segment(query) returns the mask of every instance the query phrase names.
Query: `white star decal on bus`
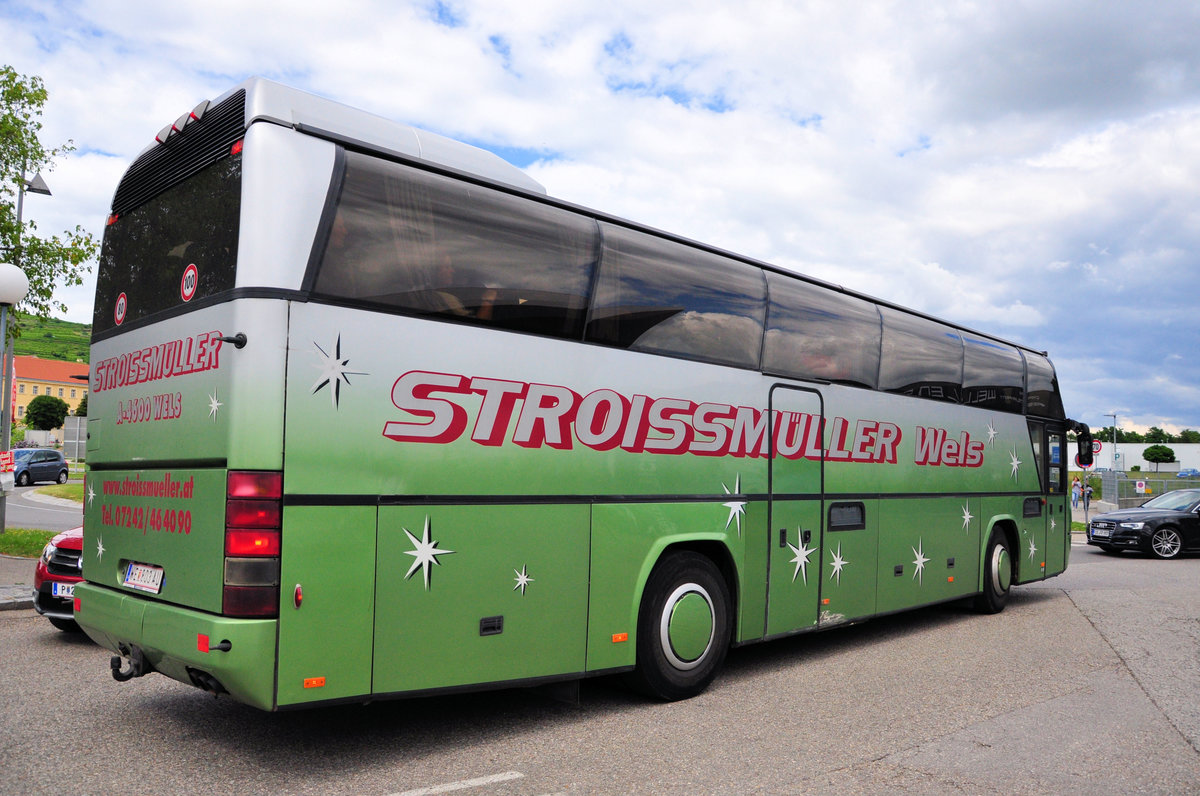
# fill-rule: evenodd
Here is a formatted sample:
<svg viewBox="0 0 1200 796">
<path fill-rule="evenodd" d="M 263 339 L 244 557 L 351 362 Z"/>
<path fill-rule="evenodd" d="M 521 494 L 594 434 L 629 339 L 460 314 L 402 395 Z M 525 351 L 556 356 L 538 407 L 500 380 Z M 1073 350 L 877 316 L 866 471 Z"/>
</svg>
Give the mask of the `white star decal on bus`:
<svg viewBox="0 0 1200 796">
<path fill-rule="evenodd" d="M 911 548 L 916 557 L 913 563 L 916 568 L 914 572 L 914 579 L 918 579 L 923 586 L 923 571 L 927 562 L 931 560 L 923 555 L 923 539 L 920 539 L 917 548 Z"/>
<path fill-rule="evenodd" d="M 725 529 L 727 531 L 730 524 L 736 519 L 736 524 L 738 535 L 740 538 L 742 519 L 745 511 L 746 501 L 735 501 L 726 502 L 722 505 L 729 509 L 729 513 Z M 722 487 L 726 495 L 736 495 L 740 494 L 740 474 L 736 477 L 734 490 L 732 494 L 726 485 L 722 483 Z"/>
<path fill-rule="evenodd" d="M 969 505 L 965 503 L 962 509 L 963 530 L 969 531 L 970 521 L 975 518 L 969 511 Z"/>
<path fill-rule="evenodd" d="M 99 563 L 102 559 L 105 549 L 104 544 L 103 546 L 102 536 L 97 536 L 97 562 Z"/>
<path fill-rule="evenodd" d="M 839 586 L 840 584 L 840 578 L 843 568 L 848 565 L 848 561 L 842 558 L 840 546 L 840 541 L 836 553 L 833 553 L 830 562 L 832 569 L 830 580 L 836 579 Z"/>
<path fill-rule="evenodd" d="M 218 400 L 215 388 L 213 393 L 209 395 L 209 417 L 215 420 L 218 411 L 224 404 Z"/>
<path fill-rule="evenodd" d="M 529 583 L 534 582 L 534 579 L 528 576 L 527 571 L 527 565 L 523 565 L 520 571 L 514 569 L 516 584 L 513 590 L 515 591 L 519 589 L 523 597 L 526 592 L 526 588 Z"/>
<path fill-rule="evenodd" d="M 792 581 L 794 584 L 797 574 L 802 574 L 804 585 L 807 585 L 807 566 L 810 561 L 811 554 L 817 551 L 815 548 L 808 548 L 807 544 L 802 541 L 800 549 L 785 540 L 785 542 L 794 554 L 794 557 L 788 562 L 795 564 L 796 567 L 793 573 Z"/>
<path fill-rule="evenodd" d="M 989 446 L 994 447 L 995 439 L 998 435 L 998 432 L 994 426 L 993 420 L 989 419 L 987 431 L 988 443 Z"/>
<path fill-rule="evenodd" d="M 1015 450 L 1010 453 L 1011 477 L 1015 480 L 1018 474 L 1019 466 L 1023 463 L 1018 458 Z"/>
<path fill-rule="evenodd" d="M 342 383 L 350 384 L 349 375 L 370 375 L 364 372 L 357 372 L 346 370 L 350 358 L 342 358 L 341 353 L 340 333 L 335 342 L 332 355 L 314 341 L 313 344 L 319 353 L 318 362 L 315 367 L 319 369 L 320 373 L 312 388 L 312 394 L 315 394 L 327 385 L 330 385 L 331 404 L 336 411 L 339 407 L 340 397 L 340 390 Z"/>
<path fill-rule="evenodd" d="M 423 570 L 424 585 L 427 592 L 430 588 L 430 570 L 433 565 L 440 565 L 437 556 L 455 553 L 453 550 L 437 550 L 438 541 L 430 541 L 430 518 L 426 515 L 422 539 L 417 539 L 406 527 L 402 529 L 414 546 L 413 550 L 404 553 L 414 557 L 414 561 L 404 577 L 407 581 L 414 573 L 419 568 Z"/>
<path fill-rule="evenodd" d="M 1031 535 L 1030 539 L 1030 543 L 1029 556 L 1031 563 L 1033 560 L 1038 548 L 1037 548 L 1033 537 Z"/>
<path fill-rule="evenodd" d="M 95 494 L 94 490 L 91 484 L 89 482 L 88 487 L 88 505 L 90 506 L 94 500 Z"/>
<path fill-rule="evenodd" d="M 1050 530 L 1053 531 L 1055 530 L 1057 526 L 1055 518 L 1051 518 L 1050 521 Z"/>
</svg>

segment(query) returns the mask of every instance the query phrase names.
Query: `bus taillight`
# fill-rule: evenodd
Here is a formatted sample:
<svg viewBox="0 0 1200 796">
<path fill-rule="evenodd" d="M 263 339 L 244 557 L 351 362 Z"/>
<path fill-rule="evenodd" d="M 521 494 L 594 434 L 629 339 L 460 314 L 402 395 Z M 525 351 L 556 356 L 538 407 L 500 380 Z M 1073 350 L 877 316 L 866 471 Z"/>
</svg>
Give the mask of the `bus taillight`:
<svg viewBox="0 0 1200 796">
<path fill-rule="evenodd" d="M 223 615 L 245 617 L 273 617 L 278 615 L 282 509 L 282 472 L 230 471 L 227 478 L 227 489 L 223 599 Z"/>
</svg>

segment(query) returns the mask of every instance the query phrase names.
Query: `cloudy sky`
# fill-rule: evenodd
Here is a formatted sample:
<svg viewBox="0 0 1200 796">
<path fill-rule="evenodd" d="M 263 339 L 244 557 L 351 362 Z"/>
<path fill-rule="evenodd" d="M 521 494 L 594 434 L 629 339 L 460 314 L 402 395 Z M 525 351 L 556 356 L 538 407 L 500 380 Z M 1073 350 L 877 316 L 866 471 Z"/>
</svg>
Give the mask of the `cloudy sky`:
<svg viewBox="0 0 1200 796">
<path fill-rule="evenodd" d="M 1 62 L 44 78 L 50 94 L 42 143 L 74 142 L 78 150 L 45 177 L 55 196 L 28 198 L 25 211 L 46 234 L 81 224 L 99 236 L 120 173 L 165 124 L 251 75 L 260 75 L 493 150 L 527 171 L 553 195 L 768 261 L 1050 352 L 1058 370 L 1069 415 L 1099 428 L 1117 412 L 1122 429 L 1200 429 L 1200 106 L 1200 5 L 1169 0 L 1146 3 L 1069 0 L 908 2 L 644 0 L 366 0 L 259 2 L 252 0 L 4 0 L 0 5 Z M 85 289 L 61 292 L 72 320 L 90 322 L 92 280 Z"/>
</svg>

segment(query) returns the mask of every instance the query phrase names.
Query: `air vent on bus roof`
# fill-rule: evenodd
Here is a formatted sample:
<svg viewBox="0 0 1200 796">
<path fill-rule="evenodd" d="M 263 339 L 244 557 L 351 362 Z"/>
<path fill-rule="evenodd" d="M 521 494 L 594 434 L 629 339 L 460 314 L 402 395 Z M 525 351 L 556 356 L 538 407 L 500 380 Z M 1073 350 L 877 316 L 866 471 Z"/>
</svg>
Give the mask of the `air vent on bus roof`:
<svg viewBox="0 0 1200 796">
<path fill-rule="evenodd" d="M 166 137 L 165 143 L 161 142 L 141 155 L 126 172 L 119 185 L 113 199 L 112 213 L 121 214 L 133 209 L 200 170 L 230 153 L 230 147 L 243 136 L 245 127 L 245 90 L 238 90 L 221 103 L 207 108 L 199 120 L 185 125 L 184 130 Z"/>
</svg>

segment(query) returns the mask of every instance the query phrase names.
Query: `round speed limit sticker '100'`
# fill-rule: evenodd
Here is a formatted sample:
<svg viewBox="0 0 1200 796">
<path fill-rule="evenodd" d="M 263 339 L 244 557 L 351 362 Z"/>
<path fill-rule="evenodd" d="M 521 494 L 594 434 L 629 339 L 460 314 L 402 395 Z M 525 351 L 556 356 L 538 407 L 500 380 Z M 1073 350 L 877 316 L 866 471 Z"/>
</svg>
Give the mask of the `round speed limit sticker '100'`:
<svg viewBox="0 0 1200 796">
<path fill-rule="evenodd" d="M 184 270 L 180 285 L 180 294 L 183 301 L 188 302 L 193 298 L 196 292 L 198 284 L 198 270 L 196 265 L 193 263 L 187 266 Z"/>
</svg>

